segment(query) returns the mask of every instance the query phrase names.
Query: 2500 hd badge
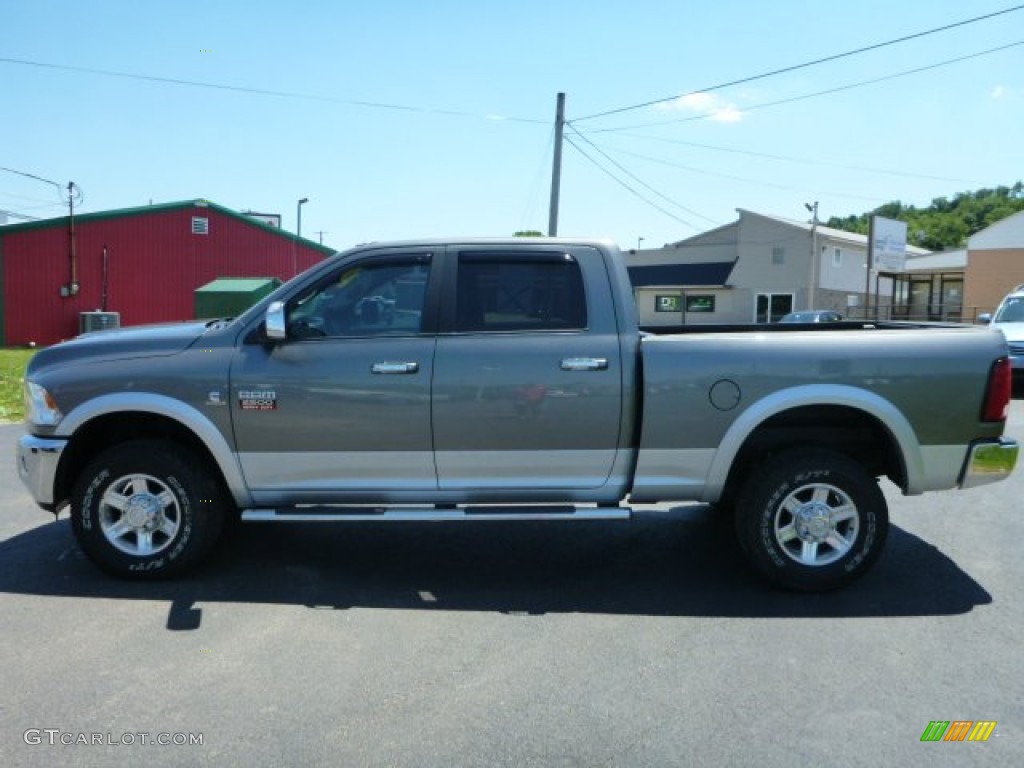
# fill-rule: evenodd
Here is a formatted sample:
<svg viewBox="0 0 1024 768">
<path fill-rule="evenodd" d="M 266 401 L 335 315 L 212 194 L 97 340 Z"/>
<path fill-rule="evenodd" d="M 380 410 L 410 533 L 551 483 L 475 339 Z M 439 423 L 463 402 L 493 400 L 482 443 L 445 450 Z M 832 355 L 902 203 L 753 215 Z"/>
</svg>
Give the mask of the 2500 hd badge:
<svg viewBox="0 0 1024 768">
<path fill-rule="evenodd" d="M 275 410 L 277 407 L 277 396 L 275 390 L 240 390 L 238 393 L 240 410 Z"/>
</svg>

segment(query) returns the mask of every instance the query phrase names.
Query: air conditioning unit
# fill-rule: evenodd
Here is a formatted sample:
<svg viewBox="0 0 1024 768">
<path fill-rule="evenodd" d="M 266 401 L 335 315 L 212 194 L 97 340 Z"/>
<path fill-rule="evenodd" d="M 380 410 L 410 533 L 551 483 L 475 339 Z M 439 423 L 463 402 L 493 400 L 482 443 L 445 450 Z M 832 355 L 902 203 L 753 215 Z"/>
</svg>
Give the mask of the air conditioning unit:
<svg viewBox="0 0 1024 768">
<path fill-rule="evenodd" d="M 80 317 L 79 332 L 84 333 L 109 329 L 120 327 L 120 314 L 117 312 L 113 312 L 91 311 L 93 312 L 81 312 Z"/>
</svg>

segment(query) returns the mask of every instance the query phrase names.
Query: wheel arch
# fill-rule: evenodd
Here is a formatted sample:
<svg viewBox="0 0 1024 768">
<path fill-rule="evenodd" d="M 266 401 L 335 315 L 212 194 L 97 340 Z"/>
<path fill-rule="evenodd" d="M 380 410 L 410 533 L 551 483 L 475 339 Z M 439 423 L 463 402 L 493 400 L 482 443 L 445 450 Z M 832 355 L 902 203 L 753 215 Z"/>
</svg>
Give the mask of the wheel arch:
<svg viewBox="0 0 1024 768">
<path fill-rule="evenodd" d="M 874 393 L 844 385 L 807 385 L 778 392 L 759 401 L 745 411 L 733 424 L 723 439 L 714 457 L 705 490 L 705 501 L 716 501 L 735 492 L 754 466 L 784 450 L 818 445 L 847 455 L 861 463 L 877 476 L 886 475 L 907 494 L 920 493 L 923 485 L 924 469 L 916 434 L 906 418 L 895 405 Z"/>
<path fill-rule="evenodd" d="M 54 499 L 59 509 L 68 502 L 76 478 L 88 462 L 104 449 L 134 439 L 164 439 L 190 450 L 210 467 L 227 498 L 242 506 L 249 506 L 250 500 L 236 457 L 218 428 L 203 414 L 185 403 L 165 396 L 145 393 L 133 393 L 129 396 L 107 395 L 88 402 L 72 410 L 60 425 L 60 432 L 67 435 L 69 440 L 57 469 Z"/>
</svg>

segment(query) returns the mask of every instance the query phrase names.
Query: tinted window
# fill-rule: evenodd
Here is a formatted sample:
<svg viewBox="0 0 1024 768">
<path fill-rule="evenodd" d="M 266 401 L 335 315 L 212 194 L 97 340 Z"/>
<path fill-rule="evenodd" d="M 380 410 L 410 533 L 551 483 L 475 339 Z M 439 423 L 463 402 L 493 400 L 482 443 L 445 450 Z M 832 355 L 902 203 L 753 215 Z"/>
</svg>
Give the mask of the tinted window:
<svg viewBox="0 0 1024 768">
<path fill-rule="evenodd" d="M 429 265 L 422 258 L 406 262 L 392 260 L 359 264 L 345 268 L 289 304 L 288 321 L 289 336 L 296 338 L 311 338 L 327 336 L 354 336 L 409 335 L 421 332 Z"/>
<path fill-rule="evenodd" d="M 558 330 L 581 329 L 586 328 L 586 309 L 583 283 L 579 265 L 568 256 L 533 261 L 464 255 L 460 257 L 456 301 L 456 330 L 464 332 Z"/>
</svg>

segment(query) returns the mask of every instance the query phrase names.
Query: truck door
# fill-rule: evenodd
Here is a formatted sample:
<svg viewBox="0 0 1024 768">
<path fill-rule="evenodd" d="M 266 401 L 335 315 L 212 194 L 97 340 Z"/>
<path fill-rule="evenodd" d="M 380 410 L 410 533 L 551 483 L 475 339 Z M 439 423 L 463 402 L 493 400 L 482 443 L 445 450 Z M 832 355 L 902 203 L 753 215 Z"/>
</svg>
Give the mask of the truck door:
<svg viewBox="0 0 1024 768">
<path fill-rule="evenodd" d="M 436 300 L 431 300 L 433 256 L 430 252 L 380 252 L 340 267 L 292 298 L 287 305 L 288 339 L 282 342 L 242 344 L 231 368 L 231 403 L 237 448 L 245 478 L 259 504 L 286 503 L 288 495 L 299 492 L 309 501 L 386 500 L 403 491 L 436 491 L 431 428 L 430 395 L 436 328 Z"/>
<path fill-rule="evenodd" d="M 449 246 L 446 257 L 442 322 L 435 359 L 433 398 L 434 440 L 439 486 L 442 491 L 577 489 L 599 488 L 607 482 L 616 458 L 622 403 L 622 364 L 610 289 L 601 254 L 593 249 L 521 248 L 506 246 Z"/>
</svg>

